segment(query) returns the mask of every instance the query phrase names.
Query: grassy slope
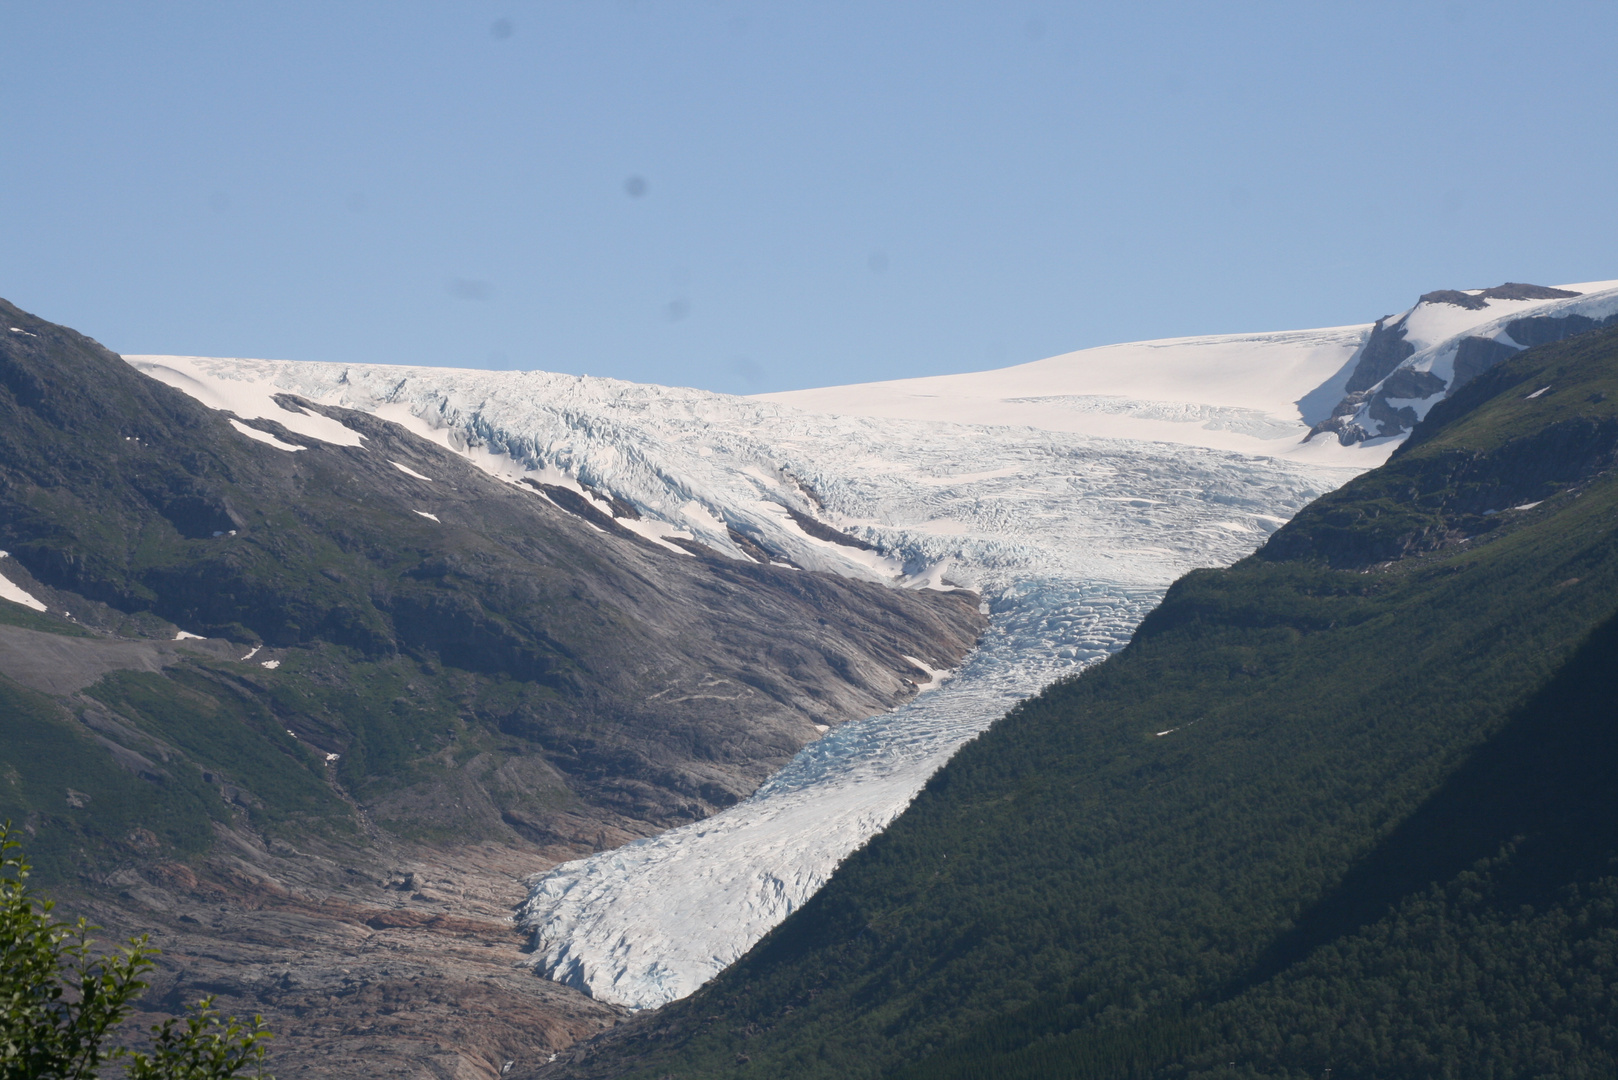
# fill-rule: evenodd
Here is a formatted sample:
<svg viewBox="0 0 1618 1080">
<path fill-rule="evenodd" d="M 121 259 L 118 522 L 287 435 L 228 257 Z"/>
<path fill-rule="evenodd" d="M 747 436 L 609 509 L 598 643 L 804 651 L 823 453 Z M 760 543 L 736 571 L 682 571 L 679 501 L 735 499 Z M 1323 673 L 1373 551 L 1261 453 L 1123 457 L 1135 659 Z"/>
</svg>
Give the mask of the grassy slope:
<svg viewBox="0 0 1618 1080">
<path fill-rule="evenodd" d="M 707 989 L 631 1028 L 571 1071 L 625 1077 L 1095 1076 L 1197 1073 L 1293 1075 L 1441 1074 L 1461 1046 L 1511 1031 L 1493 1050 L 1501 1075 L 1600 1068 L 1618 1039 L 1607 1020 L 1614 884 L 1601 878 L 1618 838 L 1602 832 L 1574 862 L 1543 858 L 1575 810 L 1611 796 L 1617 762 L 1604 741 L 1547 740 L 1547 731 L 1604 731 L 1612 694 L 1613 615 L 1618 609 L 1618 483 L 1607 473 L 1618 419 L 1618 335 L 1607 331 L 1521 354 L 1465 388 L 1393 461 L 1304 512 L 1258 555 L 1227 571 L 1200 571 L 1179 582 L 1122 655 L 1020 707 L 952 760 L 893 827 L 855 855 L 816 898 Z M 1567 978 L 1584 988 L 1560 1007 L 1579 1014 L 1576 1032 L 1532 1028 L 1522 1003 Z M 1498 960 L 1487 979 L 1461 975 L 1466 948 Z M 1557 814 L 1534 802 L 1535 790 L 1582 791 Z M 1534 784 L 1501 787 L 1514 763 L 1532 761 Z M 1455 942 L 1436 962 L 1410 940 Z M 1540 896 L 1537 916 L 1510 898 Z"/>
<path fill-rule="evenodd" d="M 0 819 L 33 826 L 37 833 L 29 842 L 29 854 L 43 880 L 60 877 L 90 852 L 106 844 L 160 845 L 183 855 L 202 851 L 211 840 L 210 821 L 223 817 L 227 810 L 194 766 L 179 762 L 151 770 L 150 779 L 118 766 L 82 725 L 73 723 L 56 701 L 0 678 L 0 709 L 6 740 L 6 758 L 0 762 Z"/>
<path fill-rule="evenodd" d="M 31 850 L 46 881 L 117 858 L 194 854 L 209 845 L 209 820 L 244 820 L 269 835 L 354 835 L 354 808 L 327 780 L 334 777 L 361 799 L 393 800 L 383 822 L 413 839 L 505 838 L 501 814 L 532 817 L 579 801 L 551 768 L 530 762 L 520 782 L 460 813 L 440 794 L 459 763 L 482 753 L 487 772 L 533 756 L 532 741 L 503 736 L 498 725 L 508 718 L 571 716 L 574 737 L 588 747 L 595 730 L 576 700 L 560 709 L 556 683 L 573 690 L 583 681 L 573 657 L 643 646 L 639 630 L 611 608 L 579 597 L 578 579 L 600 571 L 600 557 L 550 525 L 517 519 L 526 549 L 511 550 L 512 513 L 495 506 L 487 530 L 437 527 L 404 515 L 359 468 L 372 456 L 318 445 L 295 461 L 234 436 L 217 415 L 131 369 L 90 340 L 0 303 L 10 324 L 29 327 L 32 337 L 8 338 L 0 383 L 0 539 L 23 564 L 103 632 L 162 635 L 169 621 L 208 634 L 290 647 L 277 670 L 197 659 L 159 674 L 113 674 L 86 691 L 135 731 L 110 731 L 113 741 L 147 755 L 149 766 L 126 767 L 77 719 L 84 709 L 8 684 L 1 705 L 0 816 L 29 824 Z M 0 622 L 51 633 L 94 638 L 82 624 L 0 603 Z M 343 752 L 335 768 L 309 742 Z"/>
<path fill-rule="evenodd" d="M 509 822 L 541 821 L 548 812 L 583 808 L 563 776 L 534 754 L 531 743 L 503 734 L 498 722 L 521 698 L 544 692 L 529 684 L 399 658 L 374 662 L 337 647 L 319 644 L 289 652 L 273 675 L 253 664 L 193 659 L 160 673 L 117 671 L 92 684 L 78 700 L 58 701 L 0 678 L 0 819 L 26 824 L 41 880 L 53 884 L 82 873 L 96 877 L 111 862 L 192 856 L 210 847 L 211 821 L 247 827 L 269 839 L 361 841 L 357 803 L 368 807 L 372 821 L 409 840 L 440 841 L 510 840 Z M 323 746 L 344 747 L 340 761 L 326 762 Z"/>
</svg>

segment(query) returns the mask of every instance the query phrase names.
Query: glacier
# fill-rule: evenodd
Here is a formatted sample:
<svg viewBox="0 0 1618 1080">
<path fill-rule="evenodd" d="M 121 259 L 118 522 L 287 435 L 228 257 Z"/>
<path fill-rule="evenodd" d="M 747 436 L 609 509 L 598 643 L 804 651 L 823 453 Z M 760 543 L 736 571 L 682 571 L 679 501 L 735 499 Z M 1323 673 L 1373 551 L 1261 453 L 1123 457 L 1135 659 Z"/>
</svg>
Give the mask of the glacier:
<svg viewBox="0 0 1618 1080">
<path fill-rule="evenodd" d="M 894 818 L 952 753 L 1023 698 L 1119 649 L 1173 580 L 1194 567 L 1226 565 L 1248 554 L 1303 505 L 1385 459 L 1392 441 L 1304 443 L 1315 401 L 1333 402 L 1371 328 L 1369 324 L 1309 331 L 1177 339 L 1092 349 L 997 371 L 747 397 L 565 374 L 193 357 L 127 356 L 136 367 L 241 420 L 273 418 L 300 437 L 363 445 L 354 432 L 328 417 L 290 411 L 282 393 L 377 414 L 449 447 L 498 477 L 564 483 L 613 514 L 615 500 L 636 510 L 618 521 L 686 558 L 669 536 L 746 559 L 734 536 L 755 540 L 785 563 L 916 588 L 977 590 L 991 615 L 990 627 L 969 660 L 898 709 L 830 729 L 743 802 L 700 822 L 536 874 L 518 919 L 534 936 L 533 962 L 544 974 L 611 1003 L 650 1008 L 693 992 L 815 893 L 841 860 Z M 810 518 L 871 544 L 874 552 L 830 541 L 801 527 Z"/>
</svg>

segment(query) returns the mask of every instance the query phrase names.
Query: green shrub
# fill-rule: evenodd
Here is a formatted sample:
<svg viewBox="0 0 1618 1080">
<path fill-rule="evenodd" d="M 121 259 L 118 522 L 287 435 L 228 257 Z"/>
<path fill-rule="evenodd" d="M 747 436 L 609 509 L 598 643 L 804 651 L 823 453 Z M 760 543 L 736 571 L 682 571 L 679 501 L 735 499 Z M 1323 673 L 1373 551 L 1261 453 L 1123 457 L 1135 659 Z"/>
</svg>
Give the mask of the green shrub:
<svg viewBox="0 0 1618 1080">
<path fill-rule="evenodd" d="M 171 1018 L 152 1028 L 149 1052 L 110 1044 L 117 1028 L 130 1016 L 156 952 L 142 935 L 109 954 L 93 951 L 92 927 L 81 918 L 72 926 L 52 919 L 53 902 L 33 896 L 28 886 L 29 867 L 8 823 L 0 828 L 0 1080 L 85 1080 L 98 1076 L 101 1066 L 118 1061 L 129 1080 L 207 1080 L 251 1076 L 270 1080 L 263 1071 L 267 1033 L 259 1016 L 247 1025 L 233 1017 L 221 1019 L 208 997 L 196 1003 L 185 1018 Z"/>
</svg>

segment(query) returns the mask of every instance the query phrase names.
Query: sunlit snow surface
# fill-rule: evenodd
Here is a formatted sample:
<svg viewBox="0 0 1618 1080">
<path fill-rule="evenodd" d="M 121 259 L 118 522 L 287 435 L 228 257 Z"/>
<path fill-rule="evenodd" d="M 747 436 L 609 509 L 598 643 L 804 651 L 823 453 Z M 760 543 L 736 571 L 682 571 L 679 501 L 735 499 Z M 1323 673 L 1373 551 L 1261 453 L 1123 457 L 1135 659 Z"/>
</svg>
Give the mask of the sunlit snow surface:
<svg viewBox="0 0 1618 1080">
<path fill-rule="evenodd" d="M 0 574 L 0 599 L 23 605 L 39 612 L 47 611 L 46 605 L 2 574 Z M 9 553 L 5 551 L 0 551 L 0 560 L 9 557 Z"/>
<path fill-rule="evenodd" d="M 276 390 L 368 411 L 405 424 L 508 479 L 528 474 L 629 500 L 643 513 L 642 535 L 692 537 L 739 558 L 726 529 L 751 535 L 801 566 L 906 585 L 978 588 L 992 609 L 992 624 L 979 649 L 953 676 L 895 711 L 841 726 L 812 744 L 746 801 L 702 822 L 561 867 L 534 881 L 520 919 L 535 933 L 536 963 L 547 974 L 607 1001 L 648 1008 L 693 992 L 815 892 L 845 856 L 897 815 L 952 752 L 1020 699 L 1120 647 L 1170 582 L 1194 566 L 1226 565 L 1245 555 L 1308 501 L 1383 460 L 1390 447 L 1299 444 L 1307 426 L 1290 403 L 1342 376 L 1367 328 L 1182 340 L 1091 350 L 1000 372 L 752 398 L 560 375 L 133 356 L 134 365 L 215 405 L 269 416 Z M 880 556 L 810 537 L 791 520 L 788 506 L 877 544 Z M 435 511 L 428 493 L 412 489 L 424 513 Z M 291 430 L 319 439 L 307 423 Z"/>
</svg>

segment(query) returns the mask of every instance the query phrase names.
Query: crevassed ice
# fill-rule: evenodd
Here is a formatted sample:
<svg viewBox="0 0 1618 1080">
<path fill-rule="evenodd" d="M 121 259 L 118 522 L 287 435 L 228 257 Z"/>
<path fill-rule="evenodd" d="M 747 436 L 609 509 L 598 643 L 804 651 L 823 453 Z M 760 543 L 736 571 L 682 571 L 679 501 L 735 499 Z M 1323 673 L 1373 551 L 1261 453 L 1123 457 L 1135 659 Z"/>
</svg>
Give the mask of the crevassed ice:
<svg viewBox="0 0 1618 1080">
<path fill-rule="evenodd" d="M 1264 384 L 1252 410 L 1226 384 L 1204 409 L 1189 385 L 1180 404 L 1166 403 L 1168 376 L 1138 392 L 1118 382 L 1067 385 L 1038 364 L 1039 395 L 1064 416 L 1091 410 L 1113 425 L 1127 421 L 1154 433 L 1188 432 L 1187 442 L 1101 437 L 1069 429 L 804 411 L 788 403 L 537 372 L 505 373 L 193 358 L 130 358 L 183 390 L 198 385 L 218 401 L 270 398 L 269 389 L 378 413 L 452 447 L 499 476 L 541 470 L 550 480 L 606 490 L 637 505 L 648 536 L 679 533 L 740 556 L 726 530 L 750 533 L 805 567 L 904 584 L 981 589 L 994 616 L 985 640 L 953 678 L 895 711 L 844 725 L 811 744 L 749 799 L 704 821 L 537 876 L 519 918 L 535 934 L 535 962 L 544 973 L 602 999 L 638 1008 L 659 1005 L 694 991 L 814 893 L 840 861 L 898 814 L 948 755 L 1023 697 L 1119 648 L 1171 581 L 1195 566 L 1225 565 L 1248 553 L 1301 506 L 1381 458 L 1327 447 L 1296 457 L 1272 456 L 1287 423 L 1299 438 L 1307 427 L 1274 409 L 1273 399 L 1304 394 L 1351 360 L 1361 329 L 1299 335 L 1313 360 L 1294 363 L 1294 389 Z M 785 513 L 790 506 L 879 544 L 879 556 L 809 537 Z M 1190 348 L 1236 349 L 1235 339 L 1198 339 L 1171 356 L 1188 371 L 1229 372 L 1186 359 Z M 1012 416 L 1028 396 L 1011 381 L 995 416 Z"/>
</svg>

